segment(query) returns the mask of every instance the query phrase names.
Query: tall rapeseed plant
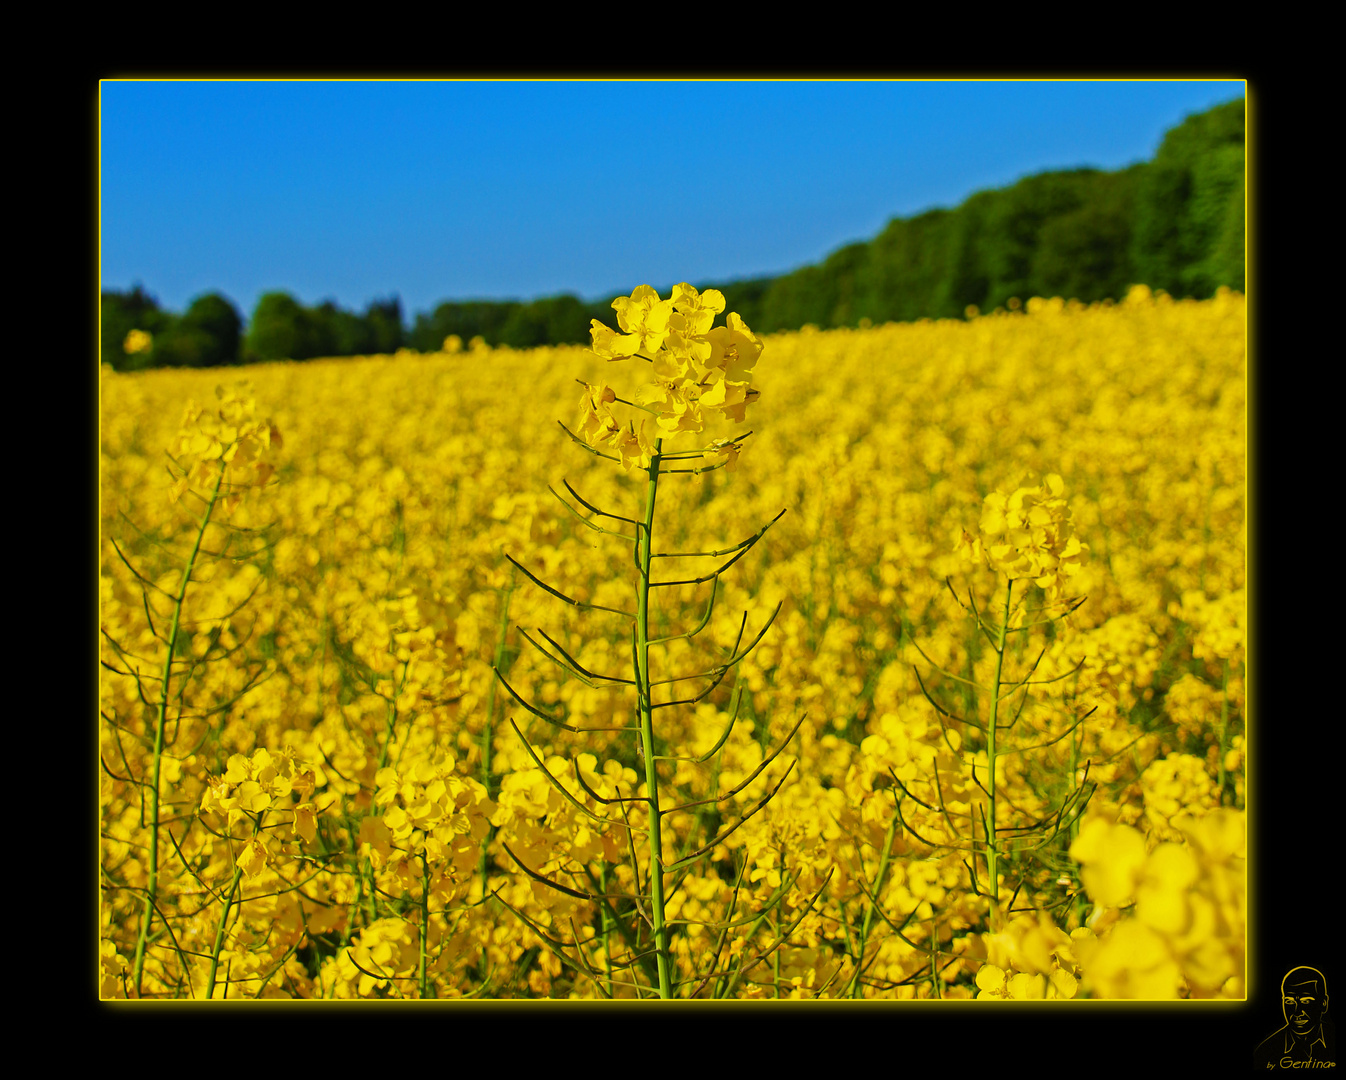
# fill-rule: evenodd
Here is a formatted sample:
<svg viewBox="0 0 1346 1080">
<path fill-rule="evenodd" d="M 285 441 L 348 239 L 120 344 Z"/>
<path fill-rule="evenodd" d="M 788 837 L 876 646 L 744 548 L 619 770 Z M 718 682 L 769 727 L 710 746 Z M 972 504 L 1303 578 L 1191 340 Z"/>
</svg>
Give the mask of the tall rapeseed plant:
<svg viewBox="0 0 1346 1080">
<path fill-rule="evenodd" d="M 1050 474 L 1039 484 L 986 495 L 977 536 L 963 531 L 957 548 L 974 564 L 991 568 L 999 577 L 1001 594 L 994 612 L 981 610 L 972 591 L 960 603 L 973 619 L 976 634 L 990 644 L 994 666 L 989 685 L 935 667 L 947 680 L 963 688 L 961 708 L 940 704 L 921 681 L 921 689 L 939 716 L 947 746 L 970 773 L 971 785 L 956 794 L 943 789 L 937 770 L 932 801 L 922 801 L 897 777 L 899 817 L 906 799 L 926 812 L 912 818 L 910 804 L 902 824 L 916 839 L 935 848 L 965 851 L 972 889 L 988 898 L 990 933 L 1000 934 L 1014 905 L 1002 892 L 1001 879 L 1013 858 L 1042 851 L 1079 818 L 1094 788 L 1087 780 L 1088 764 L 1072 772 L 1068 790 L 1057 806 L 1035 807 L 1030 821 L 1025 790 L 1006 790 L 1009 759 L 1071 737 L 1090 713 L 1070 718 L 1059 731 L 1043 733 L 1039 742 L 1015 732 L 1034 686 L 1067 678 L 1073 671 L 1052 679 L 1034 678 L 1046 646 L 1023 672 L 1011 673 L 1011 638 L 1064 621 L 1084 600 L 1066 596 L 1070 577 L 1087 549 L 1075 534 L 1060 475 Z M 1033 611 L 1025 604 L 1031 586 L 1037 586 L 1046 603 Z M 987 702 L 984 718 L 978 714 L 977 697 Z"/>
<path fill-rule="evenodd" d="M 217 407 L 209 410 L 191 401 L 169 452 L 170 499 L 186 517 L 187 535 L 169 541 L 136 528 L 147 559 L 156 547 L 169 563 L 168 569 L 142 567 L 113 540 L 115 552 L 139 585 L 150 636 L 129 643 L 104 627 L 103 637 L 111 653 L 103 667 L 134 682 L 141 716 L 121 715 L 115 707 L 103 715 L 108 730 L 101 767 L 129 804 L 139 802 L 139 823 L 128 830 L 125 815 L 105 823 L 106 855 L 126 842 L 143 846 L 145 863 L 132 872 L 105 860 L 103 868 L 104 887 L 114 899 L 125 891 L 137 894 L 142 909 L 125 996 L 180 992 L 192 983 L 191 944 L 184 945 L 173 926 L 183 918 L 181 878 L 202 879 L 188 859 L 198 851 L 199 841 L 188 842 L 193 816 L 182 812 L 178 780 L 185 760 L 211 735 L 213 720 L 230 710 L 265 672 L 259 666 L 249 672 L 242 686 L 222 701 L 197 702 L 188 691 L 212 665 L 237 664 L 247 639 L 234 624 L 261 581 L 226 612 L 194 612 L 188 602 L 189 588 L 218 574 L 221 565 L 248 563 L 266 547 L 265 531 L 246 528 L 228 520 L 249 491 L 266 486 L 275 469 L 268 459 L 282 440 L 272 423 L 256 418 L 253 398 L 219 387 Z M 164 890 L 165 859 L 176 856 L 179 863 L 172 897 Z M 242 866 L 253 853 L 246 849 L 238 857 Z M 208 980 L 213 991 L 216 951 Z"/>
<path fill-rule="evenodd" d="M 748 552 L 781 514 L 743 541 L 727 548 L 686 552 L 655 550 L 656 504 L 663 478 L 735 468 L 749 432 L 676 451 L 665 444 L 679 435 L 702 435 L 710 413 L 741 424 L 758 393 L 751 381 L 763 345 L 735 312 L 719 328 L 712 324 L 726 303 L 716 289 L 701 293 L 684 282 L 665 300 L 646 284 L 614 302 L 621 333 L 593 320 L 592 352 L 610 362 L 645 361 L 652 379 L 627 398 L 607 384 L 585 384 L 576 431 L 564 428 L 573 440 L 600 458 L 614 462 L 644 486 L 642 505 L 634 518 L 598 508 L 565 483 L 568 492 L 589 516 L 557 496 L 588 528 L 631 545 L 634 571 L 631 607 L 618 608 L 576 600 L 546 583 L 511 556 L 514 565 L 545 591 L 581 609 L 607 611 L 630 620 L 631 670 L 612 675 L 586 669 L 550 635 L 539 631 L 545 645 L 526 633 L 529 642 L 571 677 L 589 686 L 624 686 L 634 697 L 630 722 L 615 728 L 574 723 L 525 700 L 496 672 L 516 702 L 547 723 L 570 732 L 619 731 L 634 737 L 645 781 L 633 791 L 620 766 L 598 773 L 596 757 L 584 753 L 570 764 L 577 787 L 567 787 L 535 751 L 511 719 L 530 756 L 556 791 L 600 827 L 604 838 L 623 833 L 630 853 L 629 874 L 624 877 L 608 869 L 621 846 L 606 841 L 600 872 L 583 867 L 588 887 L 572 887 L 538 873 L 505 843 L 505 850 L 532 879 L 557 892 L 600 904 L 601 928 L 586 942 L 572 921 L 572 933 L 529 923 L 558 958 L 592 980 L 601 994 L 630 988 L 642 996 L 650 991 L 614 974 L 613 941 L 620 935 L 630 958 L 624 962 L 643 972 L 662 999 L 677 996 L 681 989 L 674 965 L 668 901 L 696 863 L 715 852 L 725 838 L 769 802 L 785 776 L 737 821 L 695 848 L 670 859 L 664 819 L 694 810 L 697 822 L 719 823 L 719 808 L 745 790 L 779 755 L 789 737 L 742 782 L 709 798 L 672 805 L 665 794 L 671 780 L 659 773 L 660 762 L 709 761 L 723 748 L 733 727 L 738 695 L 722 735 L 707 753 L 695 759 L 666 754 L 668 738 L 662 710 L 695 709 L 758 644 L 780 607 L 745 647 L 746 612 L 736 639 L 711 666 L 691 673 L 659 677 L 651 649 L 683 640 L 690 642 L 710 624 L 721 575 Z M 695 627 L 660 637 L 651 632 L 656 590 L 710 584 L 704 615 Z M 746 969 L 765 957 L 744 957 L 722 947 L 733 920 L 701 924 L 720 933 L 720 944 L 689 992 L 722 991 L 739 983 Z M 724 559 L 706 573 L 656 578 L 657 559 Z M 605 966 L 600 973 L 585 958 L 587 944 L 600 944 Z M 613 407 L 622 405 L 643 417 L 621 421 Z M 682 682 L 695 685 L 687 692 L 671 689 Z M 630 882 L 629 891 L 616 888 L 617 881 Z"/>
</svg>

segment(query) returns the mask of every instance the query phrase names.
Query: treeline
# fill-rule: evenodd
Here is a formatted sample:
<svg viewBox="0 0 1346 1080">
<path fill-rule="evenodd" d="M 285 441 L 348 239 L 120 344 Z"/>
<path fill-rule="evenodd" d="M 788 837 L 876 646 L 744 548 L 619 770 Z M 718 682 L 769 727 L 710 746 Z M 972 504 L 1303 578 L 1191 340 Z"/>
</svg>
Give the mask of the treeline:
<svg viewBox="0 0 1346 1080">
<path fill-rule="evenodd" d="M 219 292 L 198 296 L 181 316 L 165 311 L 138 284 L 130 293 L 104 292 L 101 298 L 101 344 L 103 361 L 122 371 L 156 367 L 210 367 L 282 359 L 304 360 L 322 356 L 368 355 L 393 352 L 407 344 L 399 298 L 371 302 L 362 315 L 347 311 L 328 301 L 314 307 L 304 307 L 286 292 L 269 292 L 259 300 L 245 334 L 238 308 Z"/>
<path fill-rule="evenodd" d="M 1004 189 L 979 192 L 954 209 L 937 209 L 909 218 L 894 218 L 874 240 L 846 245 L 818 263 L 782 276 L 697 285 L 722 289 L 728 305 L 758 332 L 897 321 L 963 316 L 969 306 L 991 311 L 1015 297 L 1060 296 L 1087 302 L 1122 297 L 1132 283 L 1143 283 L 1178 297 L 1209 297 L 1220 286 L 1244 290 L 1244 219 L 1245 106 L 1242 98 L 1190 117 L 1168 132 L 1154 160 L 1117 171 L 1084 169 L 1039 173 Z M 438 351 L 450 335 L 516 347 L 588 342 L 591 319 L 612 322 L 610 299 L 587 303 L 570 294 L 530 301 L 448 301 L 405 326 L 398 298 L 373 302 L 359 315 L 329 302 L 308 309 L 282 291 L 261 298 L 245 333 L 238 308 L 217 292 L 197 298 L 181 317 L 165 311 L 138 286 L 131 292 L 102 295 L 102 360 L 121 370 L 158 366 L 209 366 L 269 360 L 391 353 L 404 346 L 422 352 Z"/>
<path fill-rule="evenodd" d="M 1244 244 L 1245 107 L 1240 99 L 1190 117 L 1168 132 L 1153 161 L 1110 172 L 1092 169 L 1048 172 L 1028 177 L 1007 188 L 976 193 L 954 210 L 939 209 L 891 222 L 875 240 L 843 246 L 822 262 L 775 278 L 722 287 L 730 304 L 756 330 L 795 329 L 809 322 L 823 328 L 855 324 L 864 317 L 875 323 L 961 316 L 971 304 L 986 312 L 1017 298 L 1061 296 L 1087 302 L 1122 298 L 1131 284 L 1143 283 L 1177 297 L 1210 297 L 1221 284 L 1242 292 L 1245 287 Z"/>
</svg>

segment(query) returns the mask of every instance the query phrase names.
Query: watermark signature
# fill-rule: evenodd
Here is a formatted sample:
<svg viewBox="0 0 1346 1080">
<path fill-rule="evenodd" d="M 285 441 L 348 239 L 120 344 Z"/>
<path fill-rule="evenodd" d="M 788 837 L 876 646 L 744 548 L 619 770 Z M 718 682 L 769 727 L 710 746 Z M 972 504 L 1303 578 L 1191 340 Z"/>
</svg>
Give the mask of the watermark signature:
<svg viewBox="0 0 1346 1080">
<path fill-rule="evenodd" d="M 1254 1065 L 1266 1069 L 1291 1068 L 1331 1068 L 1336 1066 L 1334 1027 L 1328 1016 L 1328 994 L 1325 976 L 1315 968 L 1303 966 L 1291 969 L 1282 980 L 1281 999 L 1285 1025 L 1261 1042 L 1254 1053 Z"/>
</svg>

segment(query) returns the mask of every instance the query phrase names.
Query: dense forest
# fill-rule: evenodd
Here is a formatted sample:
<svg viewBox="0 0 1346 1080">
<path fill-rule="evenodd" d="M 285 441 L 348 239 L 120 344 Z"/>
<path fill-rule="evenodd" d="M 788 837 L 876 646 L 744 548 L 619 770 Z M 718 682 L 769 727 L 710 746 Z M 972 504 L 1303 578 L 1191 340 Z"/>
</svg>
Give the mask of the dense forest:
<svg viewBox="0 0 1346 1080">
<path fill-rule="evenodd" d="M 986 312 L 1017 298 L 1061 296 L 1087 302 L 1121 298 L 1134 282 L 1180 297 L 1208 298 L 1220 286 L 1244 290 L 1245 168 L 1245 104 L 1241 98 L 1190 117 L 1167 133 L 1153 160 L 1113 172 L 1089 168 L 1036 174 L 1005 188 L 975 193 L 955 209 L 934 209 L 910 218 L 894 218 L 876 238 L 843 246 L 821 262 L 783 275 L 724 283 L 699 281 L 698 288 L 719 287 L 733 309 L 757 332 L 932 318 L 962 317 L 971 305 Z M 398 297 L 371 302 L 359 315 L 329 301 L 309 308 L 279 290 L 262 296 L 246 327 L 237 306 L 218 292 L 200 296 L 180 315 L 166 311 L 138 285 L 128 293 L 105 291 L 101 297 L 101 359 L 120 371 L 163 366 L 216 366 L 270 360 L 390 353 L 404 347 L 424 352 L 439 351 L 449 337 L 517 347 L 588 342 L 590 319 L 612 319 L 611 298 L 586 302 L 570 294 L 526 301 L 446 301 L 406 324 Z"/>
</svg>

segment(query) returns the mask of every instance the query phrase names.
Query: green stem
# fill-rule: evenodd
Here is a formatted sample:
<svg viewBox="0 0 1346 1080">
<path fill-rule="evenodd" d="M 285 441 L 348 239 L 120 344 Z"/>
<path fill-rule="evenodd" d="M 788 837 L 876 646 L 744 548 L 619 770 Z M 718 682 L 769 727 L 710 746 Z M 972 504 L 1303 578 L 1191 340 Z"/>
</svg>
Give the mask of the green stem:
<svg viewBox="0 0 1346 1080">
<path fill-rule="evenodd" d="M 226 898 L 224 909 L 219 920 L 213 945 L 207 980 L 206 999 L 212 1000 L 217 975 L 220 955 L 222 951 L 226 929 L 234 903 L 234 899 L 240 890 L 242 870 L 235 858 L 234 873 L 229 892 Z M 265 811 L 255 821 L 251 840 L 261 834 Z"/>
<path fill-rule="evenodd" d="M 376 765 L 376 771 L 385 767 L 388 763 L 388 758 L 394 736 L 398 715 L 396 700 L 397 689 L 393 688 L 391 697 L 385 700 L 386 705 L 385 714 L 385 729 L 383 742 Z"/>
<path fill-rule="evenodd" d="M 873 891 L 874 901 L 867 906 L 855 954 L 856 968 L 847 991 L 850 997 L 857 998 L 862 996 L 860 976 L 870 931 L 886 882 L 886 878 L 891 860 L 891 852 L 898 821 L 896 810 L 889 822 Z"/>
<path fill-rule="evenodd" d="M 607 991 L 609 999 L 613 996 L 611 950 L 611 933 L 607 905 L 600 905 L 599 910 L 600 926 L 599 937 L 604 957 L 604 973 L 607 978 Z M 607 870 L 607 864 L 606 860 L 600 863 L 599 877 L 601 891 L 605 897 L 608 891 Z"/>
<path fill-rule="evenodd" d="M 496 693 L 498 679 L 492 678 L 488 705 L 488 712 L 481 740 L 481 782 L 490 798 L 498 794 L 492 790 L 491 770 L 494 722 L 497 698 Z M 510 582 L 503 594 L 494 660 L 494 671 L 503 673 L 508 625 L 508 612 L 517 574 L 511 567 Z M 485 842 L 482 846 L 479 867 L 482 898 L 488 894 L 488 850 L 497 833 L 497 827 L 492 824 Z"/>
<path fill-rule="evenodd" d="M 486 725 L 483 733 L 481 748 L 482 772 L 482 784 L 491 795 L 491 769 L 493 728 L 496 705 L 496 680 L 492 679 Z M 496 646 L 493 661 L 495 670 L 503 671 L 507 640 L 509 608 L 517 574 L 511 567 L 510 583 L 505 590 L 502 599 Z"/>
<path fill-rule="evenodd" d="M 1222 695 L 1221 723 L 1220 732 L 1218 771 L 1218 797 L 1220 805 L 1224 805 L 1226 800 L 1225 790 L 1227 779 L 1225 761 L 1228 749 L 1228 679 L 1229 669 L 1228 658 L 1223 661 Z"/>
<path fill-rule="evenodd" d="M 781 978 L 781 949 L 775 949 L 772 954 L 773 997 L 779 1001 L 781 994 L 780 982 Z M 773 939 L 779 939 L 780 933 L 779 908 L 773 907 L 769 921 L 771 926 Z"/>
<path fill-rule="evenodd" d="M 428 996 L 427 989 L 427 950 L 430 925 L 429 896 L 430 877 L 427 856 L 423 848 L 419 856 L 422 869 L 422 892 L 420 904 L 420 914 L 421 922 L 419 938 L 418 963 L 419 1000 L 426 1000 Z"/>
<path fill-rule="evenodd" d="M 931 996 L 937 1000 L 942 999 L 941 982 L 938 964 L 938 948 L 939 944 L 938 933 L 935 919 L 932 912 L 930 923 L 930 960 Z"/>
<path fill-rule="evenodd" d="M 223 912 L 217 925 L 216 935 L 212 950 L 207 980 L 206 999 L 212 1000 L 227 924 L 241 882 L 242 870 L 236 863 L 233 877 Z"/>
<path fill-rule="evenodd" d="M 181 624 L 181 615 L 186 594 L 209 522 L 223 482 L 224 470 L 222 465 L 207 504 L 190 554 L 184 568 L 174 603 L 171 627 L 161 677 L 161 690 L 156 719 L 151 781 L 149 785 L 150 809 L 150 826 L 149 861 L 145 901 L 134 959 L 134 981 L 137 997 L 141 996 L 144 961 L 157 898 L 159 867 L 159 791 L 172 666 Z"/>
<path fill-rule="evenodd" d="M 660 998 L 672 998 L 669 941 L 665 921 L 661 819 L 656 762 L 656 745 L 653 732 L 651 690 L 649 668 L 649 600 L 653 526 L 661 456 L 662 440 L 658 440 L 649 468 L 643 520 L 637 533 L 636 558 L 639 575 L 637 590 L 637 623 L 636 674 L 640 719 L 640 735 L 645 768 L 648 804 L 650 809 L 648 837 L 652 927 L 655 941 Z"/>
<path fill-rule="evenodd" d="M 987 737 L 988 778 L 987 791 L 989 801 L 986 828 L 988 882 L 990 887 L 992 932 L 996 932 L 1000 929 L 999 892 L 999 857 L 996 830 L 997 809 L 996 790 L 996 775 L 998 715 L 1006 641 L 1012 601 L 1013 579 L 1007 582 L 1005 604 L 995 649 L 997 655 L 995 670 L 994 689 L 991 701 Z"/>
</svg>

